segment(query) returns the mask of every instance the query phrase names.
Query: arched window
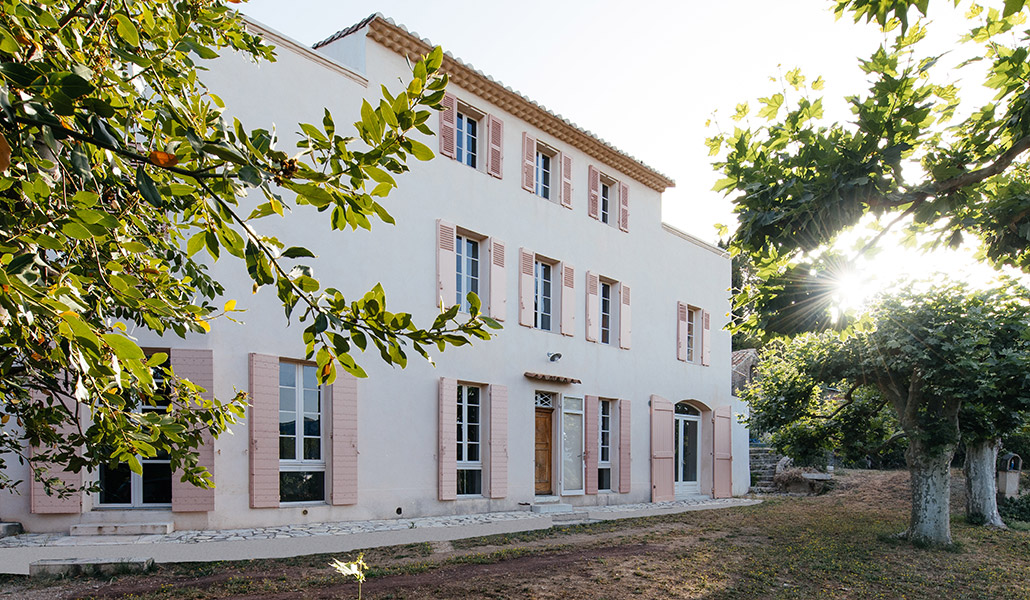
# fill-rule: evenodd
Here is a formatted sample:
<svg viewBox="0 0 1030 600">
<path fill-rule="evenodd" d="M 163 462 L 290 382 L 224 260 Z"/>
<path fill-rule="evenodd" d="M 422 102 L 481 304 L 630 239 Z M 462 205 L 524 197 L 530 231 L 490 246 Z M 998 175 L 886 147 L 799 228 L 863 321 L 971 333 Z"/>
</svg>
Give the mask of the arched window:
<svg viewBox="0 0 1030 600">
<path fill-rule="evenodd" d="M 700 411 L 693 407 L 687 404 L 683 403 L 678 403 L 675 407 L 675 414 L 693 416 L 700 417 Z"/>
</svg>

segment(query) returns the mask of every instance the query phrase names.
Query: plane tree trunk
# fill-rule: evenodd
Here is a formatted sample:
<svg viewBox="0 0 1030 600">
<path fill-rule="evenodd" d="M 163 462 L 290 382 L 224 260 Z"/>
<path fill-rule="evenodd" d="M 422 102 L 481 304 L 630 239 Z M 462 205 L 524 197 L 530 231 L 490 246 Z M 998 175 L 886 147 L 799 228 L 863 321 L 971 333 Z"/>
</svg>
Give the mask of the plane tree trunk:
<svg viewBox="0 0 1030 600">
<path fill-rule="evenodd" d="M 996 467 L 1000 439 L 996 439 L 974 441 L 966 443 L 966 453 L 964 465 L 966 493 L 966 518 L 971 523 L 1006 529 L 998 511 L 997 500 Z"/>
</svg>

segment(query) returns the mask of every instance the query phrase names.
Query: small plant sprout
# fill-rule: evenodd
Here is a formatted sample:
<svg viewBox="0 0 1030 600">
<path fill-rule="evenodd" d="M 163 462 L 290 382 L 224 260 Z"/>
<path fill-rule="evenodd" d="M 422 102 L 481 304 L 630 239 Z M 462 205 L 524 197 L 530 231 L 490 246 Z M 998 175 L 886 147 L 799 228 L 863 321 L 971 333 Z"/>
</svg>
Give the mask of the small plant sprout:
<svg viewBox="0 0 1030 600">
<path fill-rule="evenodd" d="M 329 565 L 346 577 L 354 577 L 358 584 L 358 599 L 361 600 L 361 593 L 362 585 L 365 579 L 365 572 L 369 567 L 363 560 L 363 553 L 360 553 L 356 560 L 348 562 L 342 562 L 336 559 Z"/>
</svg>

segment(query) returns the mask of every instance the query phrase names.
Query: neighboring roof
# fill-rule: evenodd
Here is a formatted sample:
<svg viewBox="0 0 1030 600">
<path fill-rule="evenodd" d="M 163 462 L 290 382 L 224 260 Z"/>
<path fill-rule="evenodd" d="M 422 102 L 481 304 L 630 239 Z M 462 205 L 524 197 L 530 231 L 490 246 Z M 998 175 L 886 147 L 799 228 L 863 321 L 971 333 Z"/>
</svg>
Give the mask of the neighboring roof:
<svg viewBox="0 0 1030 600">
<path fill-rule="evenodd" d="M 748 349 L 736 350 L 732 352 L 731 365 L 734 369 L 735 368 L 748 359 L 758 359 L 758 350 L 753 348 Z"/>
<path fill-rule="evenodd" d="M 535 126 L 550 135 L 578 149 L 659 192 L 676 185 L 672 179 L 616 148 L 591 132 L 584 130 L 565 118 L 550 111 L 450 54 L 445 53 L 443 69 L 454 83 Z M 356 24 L 338 32 L 326 39 L 312 46 L 317 49 L 368 27 L 368 37 L 399 54 L 412 58 L 425 54 L 435 45 L 380 14 L 376 13 Z"/>
<path fill-rule="evenodd" d="M 731 258 L 728 251 L 694 236 L 667 223 L 663 222 L 661 227 L 667 232 L 681 238 L 711 252 L 724 258 Z"/>
</svg>

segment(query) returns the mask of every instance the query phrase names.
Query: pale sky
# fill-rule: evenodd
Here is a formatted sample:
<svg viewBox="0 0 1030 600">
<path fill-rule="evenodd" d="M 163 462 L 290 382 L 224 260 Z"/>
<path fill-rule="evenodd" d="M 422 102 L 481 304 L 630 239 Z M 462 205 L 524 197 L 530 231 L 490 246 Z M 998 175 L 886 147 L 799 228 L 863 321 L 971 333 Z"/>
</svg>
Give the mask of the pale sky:
<svg viewBox="0 0 1030 600">
<path fill-rule="evenodd" d="M 666 222 L 710 242 L 717 241 L 716 223 L 732 224 L 731 202 L 711 189 L 717 178 L 703 140 L 715 133 L 704 125 L 712 117 L 726 127 L 737 103 L 747 101 L 755 108 L 757 98 L 779 91 L 769 77 L 799 66 L 810 79 L 821 75 L 826 81 L 827 114 L 843 121 L 851 117 L 841 98 L 867 89 L 856 57 L 869 55 L 884 39 L 875 27 L 834 19 L 831 0 L 723 0 L 705 3 L 694 0 L 637 0 L 478 2 L 459 0 L 383 0 L 372 2 L 361 0 L 253 0 L 238 7 L 251 17 L 303 43 L 312 44 L 378 11 L 499 81 L 674 179 L 678 184 L 664 193 L 663 216 Z M 875 270 L 894 277 L 919 274 L 943 264 L 953 269 L 957 259 L 939 257 L 922 266 L 918 258 L 899 259 L 889 254 Z M 957 34 L 943 26 L 936 28 L 938 52 L 950 49 Z"/>
</svg>

